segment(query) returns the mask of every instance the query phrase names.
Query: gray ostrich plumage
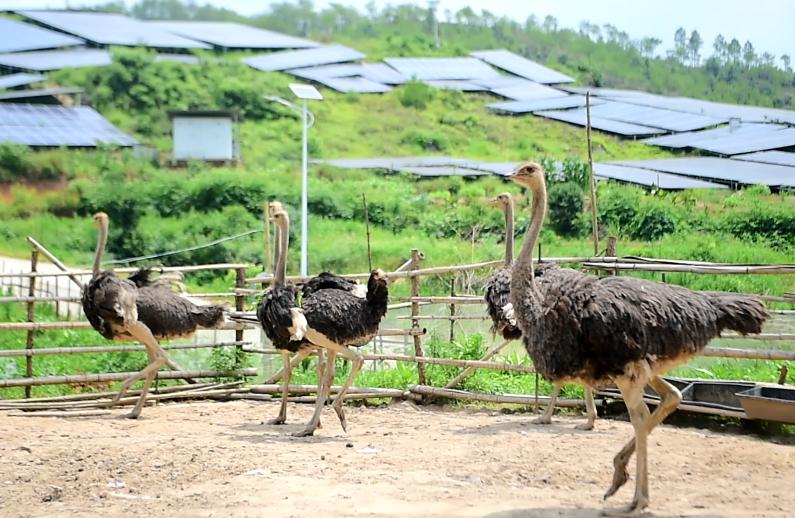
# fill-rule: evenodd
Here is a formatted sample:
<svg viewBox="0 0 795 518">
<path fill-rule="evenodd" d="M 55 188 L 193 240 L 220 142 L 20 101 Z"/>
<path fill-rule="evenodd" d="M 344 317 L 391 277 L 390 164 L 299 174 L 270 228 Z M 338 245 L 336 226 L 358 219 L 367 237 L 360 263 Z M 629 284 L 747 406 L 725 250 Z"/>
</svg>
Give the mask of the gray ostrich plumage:
<svg viewBox="0 0 795 518">
<path fill-rule="evenodd" d="M 522 333 L 517 325 L 510 293 L 513 264 L 514 244 L 514 203 L 511 193 L 506 192 L 499 195 L 489 203 L 494 207 L 502 210 L 505 218 L 505 265 L 495 272 L 486 284 L 485 298 L 487 305 L 487 312 L 492 321 L 492 331 L 500 335 L 506 340 L 516 340 L 522 338 Z M 592 387 L 584 386 L 584 392 L 586 407 L 587 422 L 575 426 L 576 429 L 585 430 L 593 429 L 596 416 L 596 410 Z M 556 382 L 551 398 L 543 415 L 533 420 L 534 424 L 550 424 L 562 384 Z M 553 265 L 541 265 L 535 270 L 536 277 L 542 276 L 548 268 L 557 268 Z"/>
<path fill-rule="evenodd" d="M 147 367 L 124 381 L 112 403 L 118 402 L 132 384 L 145 377 L 145 383 L 139 399 L 129 417 L 134 418 L 139 417 L 150 386 L 159 368 L 170 361 L 156 339 L 183 337 L 193 334 L 198 327 L 215 327 L 224 320 L 224 306 L 218 305 L 198 306 L 173 292 L 165 284 L 149 281 L 147 272 L 136 277 L 139 285 L 129 280 L 122 280 L 111 271 L 100 271 L 101 259 L 107 240 L 109 220 L 105 213 L 97 213 L 94 217 L 99 233 L 93 268 L 92 278 L 83 291 L 82 303 L 85 314 L 94 329 L 107 339 L 123 341 L 139 341 L 144 344 L 148 358 Z"/>
<path fill-rule="evenodd" d="M 617 385 L 627 406 L 635 435 L 614 458 L 614 478 L 605 498 L 613 495 L 628 479 L 626 465 L 637 448 L 637 471 L 634 498 L 627 508 L 607 513 L 623 516 L 638 516 L 648 505 L 647 435 L 676 408 L 681 400 L 679 391 L 660 377 L 661 373 L 691 358 L 724 329 L 731 329 L 743 334 L 759 332 L 768 315 L 760 299 L 743 295 L 699 293 L 680 287 L 626 277 L 599 278 L 570 269 L 553 267 L 547 268 L 541 276 L 535 277 L 532 261 L 533 249 L 542 225 L 546 206 L 546 193 L 542 167 L 534 162 L 519 167 L 511 178 L 533 191 L 532 219 L 523 247 L 512 271 L 511 296 L 518 325 L 522 332 L 525 346 L 540 374 L 554 382 L 577 382 L 592 386 L 613 382 Z M 652 414 L 642 400 L 645 384 L 650 384 L 661 397 L 660 404 Z"/>
<path fill-rule="evenodd" d="M 264 298 L 258 309 L 258 317 L 266 333 L 276 348 L 282 351 L 285 373 L 280 414 L 273 422 L 278 425 L 286 420 L 286 399 L 291 370 L 289 355 L 293 351 L 300 360 L 316 348 L 325 350 L 327 355 L 326 365 L 319 378 L 318 397 L 314 415 L 304 430 L 294 435 L 301 436 L 312 435 L 319 425 L 320 413 L 330 390 L 334 370 L 333 366 L 337 353 L 353 361 L 351 372 L 333 406 L 344 430 L 347 426 L 342 406 L 344 395 L 364 362 L 360 355 L 350 350 L 348 346 L 364 345 L 376 335 L 380 321 L 386 312 L 388 293 L 385 274 L 379 270 L 373 270 L 368 281 L 366 297 L 362 298 L 353 293 L 355 284 L 330 274 L 323 275 L 308 291 L 299 305 L 296 300 L 297 287 L 285 283 L 286 258 L 289 245 L 289 218 L 286 212 L 280 211 L 272 215 L 277 225 L 280 245 L 274 287 Z"/>
</svg>

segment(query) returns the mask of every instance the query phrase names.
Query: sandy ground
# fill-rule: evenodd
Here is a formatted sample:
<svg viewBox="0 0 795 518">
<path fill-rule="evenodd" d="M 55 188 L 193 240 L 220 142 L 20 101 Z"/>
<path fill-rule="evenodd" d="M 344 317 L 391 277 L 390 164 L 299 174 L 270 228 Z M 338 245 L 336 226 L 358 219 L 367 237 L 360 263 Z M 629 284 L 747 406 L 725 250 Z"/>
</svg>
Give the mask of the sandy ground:
<svg viewBox="0 0 795 518">
<path fill-rule="evenodd" d="M 505 414 L 483 410 L 455 410 L 401 403 L 385 408 L 348 408 L 349 432 L 343 434 L 330 408 L 324 414 L 324 426 L 313 438 L 292 438 L 289 433 L 301 428 L 312 412 L 309 405 L 290 405 L 286 426 L 269 426 L 262 421 L 278 412 L 276 403 L 175 403 L 145 409 L 141 419 L 133 421 L 116 417 L 62 418 L 0 416 L 0 516 L 203 516 L 331 517 L 335 516 L 468 517 L 594 517 L 604 508 L 601 497 L 612 476 L 612 456 L 632 434 L 628 422 L 599 419 L 595 432 L 574 431 L 578 417 L 559 417 L 551 426 L 530 425 L 531 414 Z M 651 516 L 791 516 L 795 505 L 795 448 L 750 437 L 662 426 L 650 438 Z M 607 505 L 623 505 L 631 498 L 632 480 Z"/>
</svg>

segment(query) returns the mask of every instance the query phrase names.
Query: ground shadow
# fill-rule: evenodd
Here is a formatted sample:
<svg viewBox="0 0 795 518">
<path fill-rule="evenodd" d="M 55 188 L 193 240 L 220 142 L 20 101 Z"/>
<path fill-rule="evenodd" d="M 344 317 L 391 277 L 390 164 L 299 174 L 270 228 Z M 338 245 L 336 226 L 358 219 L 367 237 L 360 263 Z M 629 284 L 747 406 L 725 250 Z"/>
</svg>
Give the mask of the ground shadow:
<svg viewBox="0 0 795 518">
<path fill-rule="evenodd" d="M 531 508 L 515 509 L 487 514 L 482 518 L 594 518 L 601 517 L 604 509 L 586 508 L 574 508 L 557 507 L 553 508 Z M 674 515 L 657 514 L 650 512 L 645 512 L 640 516 L 643 518 L 679 518 L 683 516 L 690 518 L 719 518 L 719 515 L 698 514 Z"/>
<path fill-rule="evenodd" d="M 595 431 L 585 431 L 576 429 L 575 424 L 554 422 L 546 425 L 534 424 L 529 421 L 511 421 L 499 422 L 472 427 L 465 427 L 458 429 L 453 433 L 458 434 L 494 435 L 500 433 L 513 433 L 522 432 L 527 433 L 555 435 L 566 434 L 591 434 Z"/>
<path fill-rule="evenodd" d="M 330 435 L 324 435 L 323 429 L 319 429 L 314 436 L 304 437 L 293 437 L 292 433 L 302 430 L 306 424 L 299 423 L 282 425 L 273 425 L 257 422 L 249 422 L 229 427 L 230 430 L 247 433 L 241 433 L 223 432 L 223 435 L 229 436 L 233 440 L 248 442 L 256 444 L 269 443 L 293 444 L 310 443 L 343 443 L 352 442 L 351 438 L 344 435 L 331 435 L 337 432 L 325 432 Z"/>
</svg>

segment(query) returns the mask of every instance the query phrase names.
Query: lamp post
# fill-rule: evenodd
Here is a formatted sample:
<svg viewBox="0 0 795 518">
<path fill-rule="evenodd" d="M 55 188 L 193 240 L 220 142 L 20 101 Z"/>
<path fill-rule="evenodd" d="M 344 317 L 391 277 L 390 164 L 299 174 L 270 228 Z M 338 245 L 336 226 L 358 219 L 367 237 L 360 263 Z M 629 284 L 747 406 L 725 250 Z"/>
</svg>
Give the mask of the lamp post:
<svg viewBox="0 0 795 518">
<path fill-rule="evenodd" d="M 301 210 L 301 247 L 300 274 L 307 277 L 308 271 L 308 126 L 308 117 L 307 100 L 322 100 L 322 96 L 316 88 L 310 85 L 302 84 L 289 84 L 289 87 L 295 96 L 303 100 L 302 112 L 302 187 Z"/>
</svg>

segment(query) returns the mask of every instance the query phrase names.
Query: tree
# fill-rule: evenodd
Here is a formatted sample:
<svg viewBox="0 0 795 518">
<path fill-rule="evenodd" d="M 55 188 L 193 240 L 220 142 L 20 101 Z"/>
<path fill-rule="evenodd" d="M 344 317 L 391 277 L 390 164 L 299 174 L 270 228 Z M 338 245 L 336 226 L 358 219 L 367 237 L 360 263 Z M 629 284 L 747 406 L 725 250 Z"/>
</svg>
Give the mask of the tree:
<svg viewBox="0 0 795 518">
<path fill-rule="evenodd" d="M 640 43 L 640 50 L 642 55 L 650 60 L 654 55 L 655 49 L 662 43 L 661 39 L 653 37 L 644 37 Z"/>
<path fill-rule="evenodd" d="M 557 31 L 558 26 L 558 22 L 557 18 L 556 18 L 551 15 L 547 15 L 544 19 L 543 26 L 542 26 L 545 32 L 552 32 Z"/>
<path fill-rule="evenodd" d="M 741 45 L 737 39 L 733 38 L 729 44 L 727 48 L 727 52 L 728 60 L 733 63 L 738 63 L 741 57 L 742 49 Z"/>
<path fill-rule="evenodd" d="M 790 72 L 791 72 L 791 59 L 789 55 L 788 54 L 784 54 L 780 56 L 781 60 L 785 71 Z"/>
<path fill-rule="evenodd" d="M 691 65 L 692 67 L 696 67 L 699 65 L 700 57 L 699 53 L 700 49 L 703 44 L 703 40 L 697 30 L 693 30 L 690 37 L 688 41 L 688 49 L 690 57 Z"/>
<path fill-rule="evenodd" d="M 687 34 L 684 28 L 679 27 L 675 33 L 674 40 L 675 46 L 673 54 L 674 58 L 681 63 L 684 63 L 686 58 L 688 54 L 687 43 Z"/>
<path fill-rule="evenodd" d="M 714 55 L 720 63 L 725 63 L 727 56 L 727 49 L 728 45 L 726 39 L 720 34 L 718 34 L 713 43 Z"/>
<path fill-rule="evenodd" d="M 765 52 L 760 56 L 760 61 L 763 65 L 768 66 L 774 66 L 775 62 L 775 55 L 769 52 Z"/>
<path fill-rule="evenodd" d="M 747 68 L 749 68 L 756 63 L 757 57 L 753 46 L 750 41 L 746 41 L 743 47 L 742 54 L 743 60 Z"/>
</svg>

